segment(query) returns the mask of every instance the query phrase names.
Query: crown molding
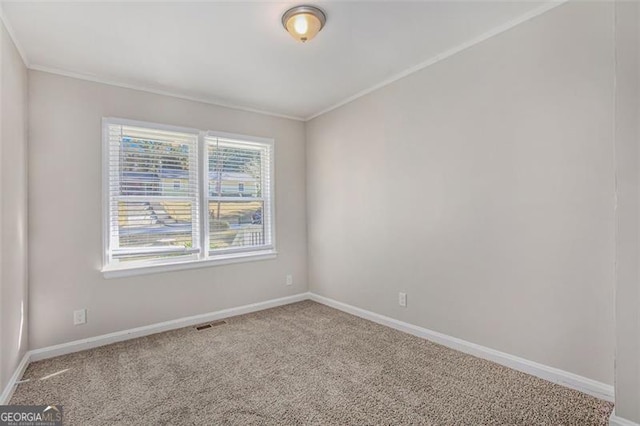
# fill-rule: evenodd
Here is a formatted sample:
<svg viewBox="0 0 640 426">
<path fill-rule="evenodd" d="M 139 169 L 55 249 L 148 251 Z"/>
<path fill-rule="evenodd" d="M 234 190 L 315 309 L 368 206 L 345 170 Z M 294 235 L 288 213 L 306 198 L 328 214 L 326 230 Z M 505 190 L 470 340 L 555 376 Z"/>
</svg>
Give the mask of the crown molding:
<svg viewBox="0 0 640 426">
<path fill-rule="evenodd" d="M 53 74 L 97 83 L 150 93 L 203 103 L 216 106 L 247 112 L 298 121 L 305 121 L 304 117 L 293 116 L 239 105 L 218 100 L 215 97 L 186 95 L 177 91 L 154 88 L 138 84 L 132 84 L 113 79 L 102 78 L 97 76 L 79 73 L 36 64 L 32 64 L 27 67 L 31 70 Z"/>
<path fill-rule="evenodd" d="M 30 63 L 27 56 L 25 51 L 22 46 L 19 42 L 11 25 L 6 17 L 3 7 L 3 2 L 4 1 L 0 0 L 0 21 L 4 26 L 21 58 L 26 67 L 29 68 Z"/>
<path fill-rule="evenodd" d="M 325 114 L 417 72 L 444 60 L 465 50 L 545 13 L 569 1 L 570 0 L 554 0 L 546 3 L 517 18 L 511 20 L 459 45 L 445 51 L 429 59 L 402 71 L 374 85 L 306 117 L 288 115 L 226 102 L 210 96 L 200 96 L 188 95 L 175 91 L 155 88 L 139 84 L 133 84 L 114 79 L 102 78 L 97 76 L 74 72 L 37 64 L 31 64 L 24 50 L 19 43 L 11 26 L 6 18 L 2 9 L 2 1 L 0 0 L 0 18 L 28 69 L 114 86 L 203 103 L 232 109 L 280 118 L 306 122 Z"/>
<path fill-rule="evenodd" d="M 25 65 L 28 69 L 73 78 L 114 86 L 156 94 L 213 105 L 236 110 L 298 121 L 306 121 L 303 117 L 288 115 L 235 104 L 222 101 L 213 97 L 205 96 L 198 96 L 186 95 L 177 91 L 159 89 L 137 84 L 130 84 L 125 82 L 112 79 L 107 79 L 85 74 L 59 69 L 52 67 L 31 63 L 28 58 L 25 51 L 19 42 L 12 27 L 3 10 L 3 1 L 0 0 L 0 20 L 3 24 L 21 57 Z"/>
<path fill-rule="evenodd" d="M 309 121 L 356 100 L 362 97 L 408 76 L 435 64 L 461 52 L 471 47 L 509 30 L 521 24 L 547 12 L 565 3 L 570 0 L 553 0 L 552 2 L 546 3 L 539 7 L 530 11 L 519 17 L 509 21 L 459 45 L 445 51 L 427 60 L 398 73 L 391 77 L 377 84 L 359 92 L 314 114 L 306 117 L 304 121 Z"/>
</svg>

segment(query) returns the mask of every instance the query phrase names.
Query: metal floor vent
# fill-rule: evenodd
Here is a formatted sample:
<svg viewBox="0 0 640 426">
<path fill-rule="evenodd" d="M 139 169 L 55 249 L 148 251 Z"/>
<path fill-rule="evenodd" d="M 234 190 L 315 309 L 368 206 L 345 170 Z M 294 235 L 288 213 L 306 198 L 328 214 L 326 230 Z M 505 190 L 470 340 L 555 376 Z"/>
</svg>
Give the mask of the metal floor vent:
<svg viewBox="0 0 640 426">
<path fill-rule="evenodd" d="M 228 323 L 224 320 L 220 320 L 222 321 L 216 321 L 211 323 L 195 326 L 196 330 L 200 331 L 203 330 L 210 329 L 210 328 L 222 325 L 226 325 Z"/>
</svg>

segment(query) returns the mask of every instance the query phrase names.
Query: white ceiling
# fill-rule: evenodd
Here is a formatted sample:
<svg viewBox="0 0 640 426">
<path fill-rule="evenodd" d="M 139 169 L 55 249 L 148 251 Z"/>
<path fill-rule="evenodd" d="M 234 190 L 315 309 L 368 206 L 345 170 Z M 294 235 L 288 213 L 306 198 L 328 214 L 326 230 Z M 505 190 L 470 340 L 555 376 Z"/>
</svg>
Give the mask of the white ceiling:
<svg viewBox="0 0 640 426">
<path fill-rule="evenodd" d="M 82 2 L 23 2 L 3 2 L 4 18 L 31 68 L 48 70 L 223 104 L 301 118 L 308 118 L 419 65 L 468 43 L 535 14 L 547 5 L 537 2 L 365 2 L 307 2 L 325 9 L 328 18 L 326 28 L 308 44 L 296 43 L 282 28 L 280 18 L 284 11 L 300 2 Z"/>
</svg>

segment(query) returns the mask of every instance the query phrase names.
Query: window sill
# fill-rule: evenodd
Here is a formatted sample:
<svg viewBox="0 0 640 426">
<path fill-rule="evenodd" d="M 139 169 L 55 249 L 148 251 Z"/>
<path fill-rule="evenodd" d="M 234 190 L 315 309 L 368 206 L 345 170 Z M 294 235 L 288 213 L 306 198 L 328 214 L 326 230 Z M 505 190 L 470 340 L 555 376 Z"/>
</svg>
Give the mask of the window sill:
<svg viewBox="0 0 640 426">
<path fill-rule="evenodd" d="M 120 278 L 148 274 L 209 267 L 238 263 L 275 259 L 278 253 L 274 250 L 261 251 L 240 253 L 223 255 L 219 256 L 214 259 L 194 260 L 164 264 L 140 265 L 113 266 L 102 268 L 102 272 L 105 279 Z"/>
</svg>

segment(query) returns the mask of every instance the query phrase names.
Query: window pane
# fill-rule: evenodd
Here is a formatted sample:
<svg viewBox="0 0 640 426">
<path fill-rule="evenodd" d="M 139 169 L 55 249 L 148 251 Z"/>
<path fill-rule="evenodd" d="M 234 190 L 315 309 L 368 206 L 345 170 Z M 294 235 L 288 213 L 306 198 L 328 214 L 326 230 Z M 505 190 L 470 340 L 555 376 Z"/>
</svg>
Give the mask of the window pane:
<svg viewBox="0 0 640 426">
<path fill-rule="evenodd" d="M 269 243 L 270 237 L 265 231 L 265 226 L 263 218 L 264 205 L 263 201 L 209 201 L 210 250 L 221 250 L 257 246 L 263 246 Z"/>
<path fill-rule="evenodd" d="M 190 170 L 190 161 L 195 145 L 191 143 L 153 140 L 123 136 L 119 156 L 120 171 L 117 171 L 120 185 L 119 191 L 120 195 L 141 196 L 185 196 L 193 191 L 195 184 L 195 170 Z"/>
<path fill-rule="evenodd" d="M 132 251 L 125 257 L 139 260 L 141 256 L 147 256 L 156 249 L 169 248 L 184 248 L 188 249 L 193 247 L 192 232 L 192 202 L 175 202 L 155 201 L 151 198 L 148 202 L 134 202 L 122 201 L 118 202 L 117 221 L 119 244 L 119 249 L 127 249 L 136 248 L 139 255 Z M 166 257 L 166 253 L 160 257 Z"/>
<path fill-rule="evenodd" d="M 261 186 L 262 160 L 261 149 L 253 147 L 246 148 L 227 143 L 221 142 L 217 139 L 209 140 L 208 148 L 209 168 L 208 176 L 209 196 L 238 197 L 259 197 L 263 196 Z"/>
<path fill-rule="evenodd" d="M 198 135 L 194 133 L 175 131 L 108 123 L 109 177 L 109 249 L 107 253 L 109 261 L 138 261 L 191 256 L 197 259 L 199 245 L 198 182 L 197 168 L 198 162 Z"/>
</svg>

